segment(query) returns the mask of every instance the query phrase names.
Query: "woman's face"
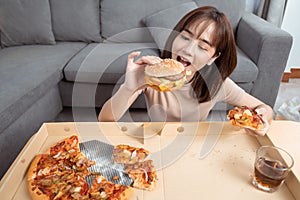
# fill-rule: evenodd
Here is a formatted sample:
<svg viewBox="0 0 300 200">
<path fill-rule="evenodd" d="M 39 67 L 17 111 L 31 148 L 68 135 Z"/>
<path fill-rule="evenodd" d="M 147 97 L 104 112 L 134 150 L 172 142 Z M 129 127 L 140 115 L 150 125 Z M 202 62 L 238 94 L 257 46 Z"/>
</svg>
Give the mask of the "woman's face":
<svg viewBox="0 0 300 200">
<path fill-rule="evenodd" d="M 172 59 L 178 60 L 180 62 L 185 66 L 187 70 L 190 70 L 193 74 L 202 68 L 207 64 L 211 64 L 218 56 L 213 56 L 215 52 L 215 47 L 210 46 L 212 44 L 210 36 L 214 30 L 214 24 L 212 23 L 207 26 L 199 37 L 199 33 L 201 29 L 201 24 L 196 24 L 189 26 L 185 29 L 174 39 L 172 47 Z"/>
</svg>

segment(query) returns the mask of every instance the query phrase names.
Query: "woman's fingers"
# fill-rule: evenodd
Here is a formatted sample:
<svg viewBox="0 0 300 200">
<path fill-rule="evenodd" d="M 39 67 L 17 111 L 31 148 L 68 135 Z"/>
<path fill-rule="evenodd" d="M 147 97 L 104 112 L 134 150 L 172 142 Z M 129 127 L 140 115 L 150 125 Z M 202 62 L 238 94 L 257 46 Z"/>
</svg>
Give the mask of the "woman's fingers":
<svg viewBox="0 0 300 200">
<path fill-rule="evenodd" d="M 260 117 L 264 125 L 264 128 L 261 130 L 253 130 L 246 128 L 246 133 L 248 133 L 250 135 L 263 136 L 268 132 L 269 128 L 269 123 L 267 117 L 267 109 L 263 107 L 259 107 L 255 109 L 256 112 Z"/>
<path fill-rule="evenodd" d="M 133 63 L 135 57 L 139 56 L 141 52 L 137 51 L 135 52 L 133 52 L 128 55 L 128 63 Z"/>
<path fill-rule="evenodd" d="M 162 59 L 156 56 L 144 56 L 142 57 L 136 61 L 135 62 L 135 63 L 140 65 L 145 64 L 154 64 L 158 63 L 162 61 Z"/>
<path fill-rule="evenodd" d="M 262 107 L 263 108 L 258 108 L 254 110 L 258 113 L 257 114 L 262 116 L 263 115 L 268 111 L 266 109 Z"/>
<path fill-rule="evenodd" d="M 265 127 L 261 130 L 255 130 L 255 131 L 251 129 L 246 128 L 245 131 L 246 129 L 246 133 L 248 133 L 250 135 L 263 136 L 268 132 L 269 128 L 269 124 L 267 120 L 265 120 L 262 118 L 264 126 Z"/>
</svg>

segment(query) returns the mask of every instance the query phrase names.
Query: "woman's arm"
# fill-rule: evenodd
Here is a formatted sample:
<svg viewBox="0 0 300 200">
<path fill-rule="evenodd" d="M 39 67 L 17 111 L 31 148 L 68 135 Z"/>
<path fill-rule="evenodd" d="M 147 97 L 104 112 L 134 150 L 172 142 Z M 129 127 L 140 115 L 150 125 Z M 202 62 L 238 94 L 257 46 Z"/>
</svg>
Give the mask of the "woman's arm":
<svg viewBox="0 0 300 200">
<path fill-rule="evenodd" d="M 132 91 L 129 89 L 123 84 L 122 84 L 119 89 L 103 106 L 98 117 L 98 120 L 103 122 L 112 121 L 118 121 L 124 114 L 129 108 L 136 99 L 140 93 L 141 92 L 136 92 Z"/>
<path fill-rule="evenodd" d="M 134 62 L 134 58 L 140 55 L 140 52 L 134 52 L 128 55 L 128 59 L 125 77 L 125 81 L 118 90 L 103 106 L 98 117 L 98 121 L 115 121 L 119 120 L 132 104 L 136 99 L 144 88 L 147 87 L 144 77 L 144 66 L 147 64 L 153 64 L 161 62 L 161 58 L 154 56 L 144 56 L 135 61 Z"/>
</svg>

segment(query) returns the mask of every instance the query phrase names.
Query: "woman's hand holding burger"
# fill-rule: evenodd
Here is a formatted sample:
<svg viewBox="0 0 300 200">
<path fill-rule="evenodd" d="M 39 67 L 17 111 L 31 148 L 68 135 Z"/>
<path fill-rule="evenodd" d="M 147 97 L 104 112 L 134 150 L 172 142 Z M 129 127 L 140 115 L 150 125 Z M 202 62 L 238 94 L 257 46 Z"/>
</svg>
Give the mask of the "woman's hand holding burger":
<svg viewBox="0 0 300 200">
<path fill-rule="evenodd" d="M 156 56 L 144 56 L 134 61 L 134 58 L 140 55 L 140 52 L 134 52 L 130 54 L 129 53 L 126 71 L 124 86 L 128 89 L 132 91 L 137 91 L 135 90 L 141 89 L 148 86 L 147 85 L 145 79 L 145 66 L 154 64 L 159 63 L 163 60 L 162 59 Z"/>
<path fill-rule="evenodd" d="M 177 88 L 181 87 L 186 79 L 186 71 L 183 65 L 179 62 L 175 60 L 169 59 L 162 59 L 156 56 L 143 56 L 134 61 L 135 57 L 139 56 L 141 52 L 133 52 L 129 54 L 127 64 L 125 77 L 125 81 L 117 91 L 103 106 L 98 118 L 99 121 L 118 121 L 124 114 L 129 108 L 139 95 L 136 91 L 143 89 L 149 86 L 160 91 L 170 91 Z"/>
</svg>

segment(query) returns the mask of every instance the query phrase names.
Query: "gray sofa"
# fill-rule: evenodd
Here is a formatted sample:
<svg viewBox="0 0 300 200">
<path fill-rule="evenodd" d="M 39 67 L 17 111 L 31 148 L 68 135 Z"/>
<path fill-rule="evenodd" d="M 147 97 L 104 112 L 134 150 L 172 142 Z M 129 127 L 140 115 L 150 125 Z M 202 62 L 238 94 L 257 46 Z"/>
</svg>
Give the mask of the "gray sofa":
<svg viewBox="0 0 300 200">
<path fill-rule="evenodd" d="M 229 15 L 236 37 L 238 56 L 237 68 L 230 77 L 248 92 L 270 105 L 274 105 L 282 76 L 292 43 L 292 37 L 287 33 L 250 13 L 245 12 L 245 0 L 236 1 L 210 0 L 121 0 L 19 0 L 0 0 L 0 22 L 1 40 L 0 61 L 0 153 L 0 176 L 1 178 L 30 137 L 36 132 L 43 122 L 53 121 L 58 114 L 66 107 L 79 108 L 101 108 L 102 104 L 108 99 L 123 80 L 127 56 L 132 51 L 141 50 L 142 55 L 159 55 L 169 31 L 185 13 L 199 6 L 212 5 Z M 132 107 L 137 111 L 145 111 L 145 103 L 142 95 Z M 97 111 L 90 113 L 97 121 Z M 226 106 L 219 106 L 214 109 L 226 109 Z M 145 120 L 138 117 L 137 120 Z"/>
</svg>

